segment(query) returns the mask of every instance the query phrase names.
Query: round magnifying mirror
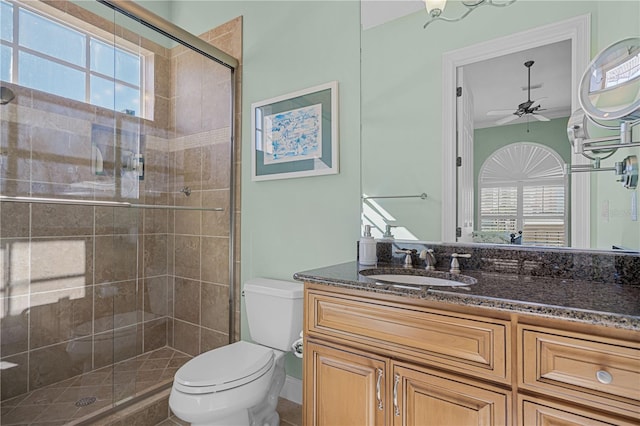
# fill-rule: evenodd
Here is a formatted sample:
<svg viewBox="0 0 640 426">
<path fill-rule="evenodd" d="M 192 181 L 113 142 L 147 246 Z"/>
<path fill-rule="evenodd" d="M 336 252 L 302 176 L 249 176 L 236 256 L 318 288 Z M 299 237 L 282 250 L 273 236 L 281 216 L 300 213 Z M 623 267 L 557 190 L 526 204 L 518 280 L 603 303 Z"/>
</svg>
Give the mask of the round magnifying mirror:
<svg viewBox="0 0 640 426">
<path fill-rule="evenodd" d="M 580 83 L 579 96 L 580 105 L 586 113 L 594 119 L 611 120 L 629 117 L 633 119 L 640 118 L 640 37 L 632 37 L 617 42 L 608 47 L 595 57 L 587 69 Z"/>
</svg>

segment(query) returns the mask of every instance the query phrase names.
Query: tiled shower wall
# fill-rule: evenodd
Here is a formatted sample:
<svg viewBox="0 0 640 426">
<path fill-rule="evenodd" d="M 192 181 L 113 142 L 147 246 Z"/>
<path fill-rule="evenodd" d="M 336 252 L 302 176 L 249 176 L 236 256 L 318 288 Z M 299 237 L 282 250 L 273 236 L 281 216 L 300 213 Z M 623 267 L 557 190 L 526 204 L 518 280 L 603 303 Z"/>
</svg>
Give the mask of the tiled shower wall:
<svg viewBox="0 0 640 426">
<path fill-rule="evenodd" d="M 231 100 L 232 84 L 228 72 L 219 65 L 180 46 L 172 50 L 171 61 L 173 73 L 172 83 L 173 127 L 175 137 L 170 146 L 169 164 L 171 169 L 170 195 L 175 205 L 213 207 L 224 207 L 224 212 L 173 211 L 169 213 L 170 229 L 173 239 L 169 267 L 170 282 L 173 287 L 173 328 L 169 334 L 170 343 L 174 348 L 193 355 L 227 344 L 228 338 L 230 277 L 228 260 L 230 239 L 229 226 L 229 195 L 231 111 L 223 100 Z M 241 59 L 241 43 L 242 19 L 238 18 L 199 36 L 234 57 Z M 239 206 L 236 205 L 236 241 L 239 242 Z M 240 111 L 239 81 L 236 87 L 236 111 Z M 240 200 L 239 178 L 235 186 L 237 205 Z M 233 313 L 236 317 L 236 330 L 239 326 L 239 303 Z M 186 187 L 192 191 L 188 197 L 180 190 Z M 239 273 L 236 273 L 236 289 L 240 288 Z M 238 145 L 236 157 L 238 161 L 236 169 L 240 170 Z M 236 247 L 236 262 L 239 262 L 239 247 Z M 237 125 L 235 140 L 240 140 Z"/>
<path fill-rule="evenodd" d="M 229 226 L 228 219 L 229 169 L 229 112 L 213 118 L 222 103 L 228 108 L 229 79 L 218 69 L 193 58 L 180 47 L 169 50 L 124 30 L 119 33 L 154 53 L 154 120 L 143 120 L 9 84 L 17 98 L 0 111 L 1 150 L 0 181 L 2 195 L 53 197 L 92 198 L 117 199 L 111 194 L 71 184 L 97 180 L 91 171 L 91 144 L 96 125 L 141 135 L 145 158 L 145 179 L 138 182 L 138 195 L 123 200 L 139 203 L 226 207 L 226 212 L 181 212 L 103 207 L 0 203 L 0 361 L 0 393 L 3 400 L 169 344 L 191 354 L 227 343 Z M 68 2 L 55 2 L 55 6 L 102 28 L 114 26 Z M 224 31 L 207 33 L 239 51 L 239 43 L 228 42 L 228 38 L 240 38 L 242 21 L 238 20 Z M 186 73 L 188 82 L 193 80 L 199 71 L 202 84 L 196 98 L 192 87 L 182 91 L 184 80 L 175 73 Z M 193 190 L 191 197 L 177 191 L 186 185 Z M 196 99 L 210 102 L 198 108 Z M 116 165 L 105 163 L 105 170 Z"/>
</svg>

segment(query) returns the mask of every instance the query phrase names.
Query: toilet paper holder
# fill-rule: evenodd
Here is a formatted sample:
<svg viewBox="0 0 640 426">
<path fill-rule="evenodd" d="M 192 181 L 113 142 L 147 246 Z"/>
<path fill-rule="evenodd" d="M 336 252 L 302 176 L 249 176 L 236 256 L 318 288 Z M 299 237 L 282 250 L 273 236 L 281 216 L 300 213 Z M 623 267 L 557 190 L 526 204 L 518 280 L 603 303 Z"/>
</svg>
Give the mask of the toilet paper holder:
<svg viewBox="0 0 640 426">
<path fill-rule="evenodd" d="M 293 343 L 292 346 L 293 354 L 298 358 L 302 358 L 303 356 L 303 332 L 300 333 L 300 338 Z"/>
</svg>

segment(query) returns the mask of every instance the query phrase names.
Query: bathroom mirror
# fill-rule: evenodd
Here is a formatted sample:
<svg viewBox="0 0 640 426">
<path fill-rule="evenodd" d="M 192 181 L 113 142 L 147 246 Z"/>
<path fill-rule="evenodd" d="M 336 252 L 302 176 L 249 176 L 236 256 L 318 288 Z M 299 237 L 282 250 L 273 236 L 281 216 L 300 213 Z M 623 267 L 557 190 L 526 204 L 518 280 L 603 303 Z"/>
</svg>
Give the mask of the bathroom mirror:
<svg viewBox="0 0 640 426">
<path fill-rule="evenodd" d="M 465 131 L 475 132 L 481 129 L 465 129 L 461 122 L 448 131 L 443 115 L 448 101 L 455 112 L 456 69 L 481 61 L 485 53 L 479 48 L 449 75 L 444 75 L 444 55 L 458 53 L 466 48 L 531 32 L 531 40 L 541 46 L 561 41 L 536 33 L 536 29 L 586 17 L 586 34 L 571 35 L 572 41 L 580 37 L 587 43 L 585 58 L 578 65 L 575 49 L 566 53 L 565 72 L 568 66 L 569 86 L 564 91 L 569 100 L 562 114 L 553 117 L 553 99 L 542 100 L 540 113 L 559 129 L 560 156 L 566 163 L 579 164 L 587 159 L 576 159 L 566 135 L 566 126 L 571 110 L 578 106 L 578 87 L 580 78 L 593 56 L 607 46 L 632 34 L 640 28 L 639 7 L 631 2 L 579 1 L 547 2 L 544 9 L 531 2 L 516 2 L 508 8 L 485 8 L 455 24 L 436 22 L 423 30 L 426 14 L 417 2 L 399 2 L 414 8 L 394 20 L 364 20 L 369 14 L 366 0 L 363 4 L 363 28 L 361 36 L 362 194 L 362 222 L 373 226 L 375 236 L 380 237 L 388 224 L 396 240 L 460 241 L 455 235 L 458 201 L 466 199 L 475 219 L 470 232 L 477 231 L 478 215 L 477 183 L 473 190 L 456 184 L 460 179 L 456 166 L 443 163 L 443 159 L 459 157 L 458 147 L 442 141 Z M 604 250 L 619 249 L 640 250 L 640 223 L 637 219 L 637 190 L 629 191 L 616 181 L 612 172 L 572 173 L 566 176 L 566 239 L 563 246 Z M 548 124 L 533 117 L 525 117 L 502 126 L 506 128 L 521 127 L 517 142 L 541 142 L 532 136 L 540 133 L 540 126 Z M 520 81 L 509 87 L 520 101 L 515 103 L 505 98 L 495 110 L 514 109 L 529 98 L 525 60 L 520 60 Z M 537 80 L 546 66 L 541 60 L 531 67 L 531 100 L 535 102 L 540 93 L 553 85 Z M 503 79 L 505 86 L 488 92 L 499 102 L 510 77 L 505 68 L 482 71 Z M 611 163 L 630 154 L 639 155 L 636 147 L 611 157 Z M 504 55 L 512 55 L 523 50 L 505 42 Z M 486 243 L 512 243 L 507 234 L 506 241 L 479 240 Z M 470 174 L 476 183 L 481 163 Z M 426 200 L 417 196 L 427 193 Z M 532 87 L 542 83 L 543 89 Z M 497 122 L 502 116 L 492 116 Z"/>
</svg>

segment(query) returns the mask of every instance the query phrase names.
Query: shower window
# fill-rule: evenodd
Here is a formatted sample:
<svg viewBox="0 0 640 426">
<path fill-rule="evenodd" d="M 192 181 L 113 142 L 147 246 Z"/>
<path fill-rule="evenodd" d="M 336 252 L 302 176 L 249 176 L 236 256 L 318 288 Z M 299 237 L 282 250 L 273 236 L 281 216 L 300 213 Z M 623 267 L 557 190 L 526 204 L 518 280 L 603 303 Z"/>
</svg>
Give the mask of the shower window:
<svg viewBox="0 0 640 426">
<path fill-rule="evenodd" d="M 115 40 L 119 47 L 114 47 L 112 35 L 111 42 L 101 39 L 95 34 L 83 29 L 83 22 L 78 22 L 76 27 L 59 21 L 40 10 L 25 7 L 22 3 L 4 1 L 0 2 L 0 18 L 2 22 L 0 76 L 3 80 L 63 97 L 136 116 L 144 116 L 144 100 L 143 75 L 146 53 L 137 46 L 125 47 L 131 44 L 123 40 Z"/>
</svg>

